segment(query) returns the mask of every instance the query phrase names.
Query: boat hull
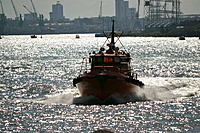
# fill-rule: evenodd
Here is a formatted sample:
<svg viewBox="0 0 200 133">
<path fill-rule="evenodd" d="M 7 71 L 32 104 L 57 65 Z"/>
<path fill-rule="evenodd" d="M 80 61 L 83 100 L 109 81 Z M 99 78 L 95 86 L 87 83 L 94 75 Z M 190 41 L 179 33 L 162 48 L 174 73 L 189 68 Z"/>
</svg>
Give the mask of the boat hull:
<svg viewBox="0 0 200 133">
<path fill-rule="evenodd" d="M 143 84 L 143 83 L 139 81 L 123 75 L 121 74 L 111 74 L 95 75 L 87 74 L 89 75 L 84 75 L 76 79 L 75 78 L 74 84 L 78 87 L 79 91 L 82 96 L 93 96 L 97 97 L 102 100 L 104 100 L 113 95 L 115 95 L 119 96 L 123 98 L 127 98 L 133 94 L 136 90 L 140 89 Z"/>
</svg>

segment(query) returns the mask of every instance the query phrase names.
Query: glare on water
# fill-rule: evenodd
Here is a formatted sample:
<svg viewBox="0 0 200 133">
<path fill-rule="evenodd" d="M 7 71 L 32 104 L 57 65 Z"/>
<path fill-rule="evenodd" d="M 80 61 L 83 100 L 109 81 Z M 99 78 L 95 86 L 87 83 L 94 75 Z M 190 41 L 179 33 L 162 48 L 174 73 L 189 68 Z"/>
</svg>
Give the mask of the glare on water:
<svg viewBox="0 0 200 133">
<path fill-rule="evenodd" d="M 93 34 L 81 34 L 80 39 L 76 39 L 74 34 L 61 35 L 43 35 L 42 38 L 32 39 L 28 35 L 18 36 L 4 36 L 0 43 L 0 116 L 0 131 L 15 132 L 90 132 L 98 130 L 106 130 L 114 132 L 198 132 L 200 129 L 199 105 L 200 79 L 200 40 L 197 38 L 187 38 L 183 41 L 178 40 L 178 38 L 163 37 L 159 38 L 149 37 L 124 37 L 120 40 L 131 55 L 132 59 L 132 65 L 136 73 L 138 73 L 138 78 L 145 83 L 145 87 L 136 93 L 137 98 L 132 98 L 126 99 L 128 103 L 116 105 L 73 105 L 73 99 L 80 97 L 78 90 L 72 86 L 72 79 L 78 75 L 83 57 L 87 56 L 94 51 L 98 51 L 101 46 L 105 42 L 105 38 L 95 38 Z M 121 101 L 125 99 L 114 96 L 115 100 Z M 88 102 L 89 97 L 81 99 L 84 102 Z M 117 43 L 120 48 L 124 49 Z"/>
</svg>

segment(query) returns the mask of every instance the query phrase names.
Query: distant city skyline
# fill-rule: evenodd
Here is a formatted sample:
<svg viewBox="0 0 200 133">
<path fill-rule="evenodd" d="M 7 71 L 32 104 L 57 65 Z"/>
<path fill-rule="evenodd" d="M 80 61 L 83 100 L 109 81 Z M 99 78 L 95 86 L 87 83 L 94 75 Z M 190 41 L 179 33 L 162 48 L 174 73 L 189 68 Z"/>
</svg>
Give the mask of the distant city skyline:
<svg viewBox="0 0 200 133">
<path fill-rule="evenodd" d="M 94 17 L 98 17 L 100 9 L 100 2 L 102 1 L 103 5 L 102 16 L 115 16 L 115 0 L 63 0 L 59 0 L 62 5 L 63 5 L 64 15 L 67 18 L 71 19 L 71 20 L 75 18 L 79 18 L 89 17 L 87 18 Z M 58 0 L 48 0 L 48 2 L 45 0 L 33 0 L 34 3 L 37 11 L 40 14 L 44 14 L 44 18 L 50 19 L 50 15 L 49 14 L 52 10 L 52 5 L 57 3 Z M 200 14 L 200 10 L 199 5 L 200 7 L 200 0 L 181 0 L 182 4 L 181 5 L 181 11 L 185 14 Z M 33 11 L 33 9 L 30 0 L 13 0 L 13 1 L 18 12 L 18 14 L 22 14 L 22 16 L 23 16 L 29 12 L 22 6 L 24 5 L 29 9 Z M 9 18 L 15 18 L 15 14 L 10 0 L 0 0 L 2 1 L 5 15 Z M 127 0 L 130 4 L 130 8 L 137 8 L 137 1 L 139 0 Z M 140 0 L 141 2 L 140 9 L 140 17 L 142 16 L 143 18 L 143 10 L 144 0 Z M 0 7 L 0 12 L 2 12 L 1 9 Z"/>
</svg>

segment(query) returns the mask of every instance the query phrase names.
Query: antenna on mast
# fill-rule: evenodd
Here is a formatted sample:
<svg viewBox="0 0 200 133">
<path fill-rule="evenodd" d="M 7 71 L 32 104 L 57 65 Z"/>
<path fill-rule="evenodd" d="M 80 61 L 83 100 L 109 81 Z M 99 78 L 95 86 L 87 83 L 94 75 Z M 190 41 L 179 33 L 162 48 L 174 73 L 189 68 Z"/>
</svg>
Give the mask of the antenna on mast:
<svg viewBox="0 0 200 133">
<path fill-rule="evenodd" d="M 114 46 L 115 42 L 114 39 L 115 35 L 114 28 L 114 24 L 115 20 L 113 18 L 112 21 L 112 26 L 111 39 L 111 44 L 113 44 Z"/>
</svg>

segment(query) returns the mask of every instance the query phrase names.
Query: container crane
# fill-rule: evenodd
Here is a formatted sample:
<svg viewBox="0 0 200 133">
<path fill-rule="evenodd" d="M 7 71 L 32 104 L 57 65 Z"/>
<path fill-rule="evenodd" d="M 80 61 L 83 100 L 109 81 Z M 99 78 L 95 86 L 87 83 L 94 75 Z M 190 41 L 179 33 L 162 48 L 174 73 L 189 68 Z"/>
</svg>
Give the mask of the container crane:
<svg viewBox="0 0 200 133">
<path fill-rule="evenodd" d="M 19 20 L 19 17 L 16 9 L 14 4 L 13 0 L 11 0 L 12 5 L 16 16 L 16 20 Z"/>
<path fill-rule="evenodd" d="M 2 1 L 0 0 L 1 7 L 2 11 L 2 14 L 4 14 L 4 11 Z"/>
<path fill-rule="evenodd" d="M 22 27 L 23 25 L 22 15 L 20 14 L 19 16 L 18 13 L 14 4 L 13 0 L 11 0 L 12 5 L 16 16 L 16 20 L 19 21 L 19 27 Z"/>
<path fill-rule="evenodd" d="M 43 30 L 44 22 L 44 16 L 41 14 L 39 14 L 39 18 L 35 7 L 35 6 L 33 2 L 33 0 L 30 0 L 34 11 L 34 13 L 36 17 L 40 27 L 41 32 Z"/>
<path fill-rule="evenodd" d="M 6 21 L 6 17 L 4 13 L 3 5 L 1 0 L 0 1 L 2 13 L 0 15 L 0 34 L 3 34 L 5 29 Z"/>
<path fill-rule="evenodd" d="M 36 14 L 31 11 L 24 5 L 23 6 L 24 8 L 37 20 L 38 19 Z"/>
<path fill-rule="evenodd" d="M 29 10 L 24 4 L 23 7 L 37 20 L 38 18 L 37 17 L 37 13 L 36 9 L 32 0 L 30 0 L 32 5 L 32 7 L 34 11 L 33 13 L 31 10 Z"/>
<path fill-rule="evenodd" d="M 36 15 L 37 17 L 37 12 L 33 2 L 34 1 L 30 0 L 33 8 L 34 12 Z"/>
<path fill-rule="evenodd" d="M 44 18 L 43 14 L 39 14 L 39 18 L 38 15 L 38 14 L 36 10 L 35 6 L 33 2 L 33 0 L 30 0 L 32 5 L 33 11 L 34 9 L 34 14 L 35 14 L 37 19 L 39 22 L 40 29 L 42 30 L 42 28 L 44 25 Z"/>
<path fill-rule="evenodd" d="M 39 14 L 39 18 L 37 17 L 37 13 L 34 5 L 32 1 L 32 0 L 31 1 L 33 7 L 34 11 L 35 12 L 30 11 L 24 4 L 23 6 L 33 17 L 37 22 L 39 24 L 41 32 L 43 30 L 44 22 L 44 16 L 41 14 Z"/>
</svg>

